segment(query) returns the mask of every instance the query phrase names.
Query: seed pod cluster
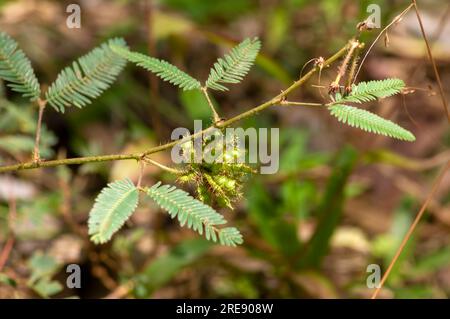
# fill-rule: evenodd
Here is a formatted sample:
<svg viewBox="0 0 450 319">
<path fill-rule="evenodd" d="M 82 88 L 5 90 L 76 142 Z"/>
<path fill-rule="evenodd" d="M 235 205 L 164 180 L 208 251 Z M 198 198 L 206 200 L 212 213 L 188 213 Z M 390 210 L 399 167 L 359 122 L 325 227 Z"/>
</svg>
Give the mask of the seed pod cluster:
<svg viewBox="0 0 450 319">
<path fill-rule="evenodd" d="M 203 161 L 194 162 L 194 149 L 192 141 L 183 144 L 182 149 L 183 155 L 188 162 L 183 170 L 183 174 L 179 176 L 178 180 L 182 183 L 195 183 L 197 195 L 198 199 L 209 205 L 215 203 L 221 207 L 226 207 L 233 209 L 232 203 L 242 196 L 241 190 L 244 179 L 250 173 L 254 173 L 254 170 L 249 166 L 238 161 L 241 156 L 245 155 L 245 150 L 239 147 L 238 137 L 234 135 L 225 139 L 216 139 L 220 132 L 202 139 L 202 145 L 203 149 L 211 147 L 211 143 L 215 143 L 214 148 L 222 156 L 217 156 L 216 160 L 211 162 L 202 160 Z M 211 152 L 212 155 L 220 155 L 217 153 Z"/>
</svg>

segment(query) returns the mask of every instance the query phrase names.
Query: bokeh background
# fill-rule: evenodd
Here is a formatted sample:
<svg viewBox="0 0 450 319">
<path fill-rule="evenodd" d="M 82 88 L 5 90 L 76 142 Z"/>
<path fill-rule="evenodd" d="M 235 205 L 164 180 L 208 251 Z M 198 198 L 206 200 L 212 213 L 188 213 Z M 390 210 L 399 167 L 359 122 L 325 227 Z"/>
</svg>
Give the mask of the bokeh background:
<svg viewBox="0 0 450 319">
<path fill-rule="evenodd" d="M 236 249 L 210 244 L 191 231 L 182 228 L 150 203 L 144 203 L 120 232 L 107 245 L 95 246 L 89 242 L 86 230 L 87 215 L 98 192 L 109 181 L 127 177 L 137 180 L 138 168 L 134 161 L 89 164 L 0 175 L 0 254 L 4 255 L 7 239 L 14 238 L 12 248 L 0 270 L 0 298 L 64 297 L 97 298 L 108 296 L 118 298 L 269 298 L 367 298 L 373 291 L 366 286 L 367 265 L 378 264 L 385 269 L 442 167 L 449 158 L 450 135 L 431 66 L 428 61 L 415 14 L 412 10 L 374 48 L 362 69 L 359 80 L 399 77 L 412 89 L 408 93 L 365 106 L 372 111 L 396 122 L 413 132 L 418 139 L 413 144 L 363 132 L 340 124 L 325 111 L 314 108 L 273 108 L 240 123 L 244 127 L 280 127 L 280 171 L 274 175 L 251 176 L 246 183 L 243 197 L 234 210 L 221 210 L 229 221 L 243 232 L 245 243 Z M 213 62 L 243 38 L 258 36 L 264 45 L 255 66 L 242 84 L 232 86 L 229 92 L 213 94 L 221 115 L 229 118 L 274 96 L 299 77 L 302 68 L 310 59 L 330 56 L 354 35 L 356 24 L 367 17 L 366 7 L 371 3 L 380 4 L 383 26 L 409 5 L 409 1 L 232 0 L 222 1 L 188 0 L 133 1 L 129 0 L 41 1 L 0 1 L 0 29 L 15 38 L 31 60 L 41 83 L 52 83 L 61 69 L 108 38 L 122 35 L 133 50 L 167 60 L 200 79 L 205 79 Z M 199 93 L 181 91 L 129 63 L 112 87 L 95 102 L 81 110 L 73 107 L 60 114 L 48 108 L 44 116 L 43 158 L 81 156 L 140 151 L 169 141 L 171 131 L 178 126 L 193 128 L 193 119 L 210 120 L 209 108 Z M 450 293 L 450 178 L 447 174 L 381 294 L 385 298 L 447 298 Z M 0 160 L 2 164 L 29 160 L 38 110 L 0 84 Z M 448 99 L 450 78 L 450 10 L 447 1 L 418 1 Z M 333 65 L 293 94 L 290 100 L 323 102 L 326 91 L 316 85 L 329 85 L 336 75 L 337 65 Z M 77 263 L 82 267 L 82 288 L 73 290 L 65 288 L 66 264 Z M 66 7 L 71 3 L 80 4 L 82 12 L 80 29 L 68 29 Z M 145 170 L 144 183 L 150 185 L 159 180 L 175 184 L 174 178 L 152 167 Z M 171 166 L 170 151 L 154 155 L 156 160 Z M 377 30 L 364 34 L 362 39 L 369 45 L 377 34 Z"/>
</svg>

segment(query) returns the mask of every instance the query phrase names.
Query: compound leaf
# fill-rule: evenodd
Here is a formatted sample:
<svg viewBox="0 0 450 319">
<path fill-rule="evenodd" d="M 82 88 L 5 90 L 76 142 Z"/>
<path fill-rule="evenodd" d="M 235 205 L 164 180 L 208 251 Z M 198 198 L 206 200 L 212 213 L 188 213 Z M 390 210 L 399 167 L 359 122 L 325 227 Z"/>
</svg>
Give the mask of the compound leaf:
<svg viewBox="0 0 450 319">
<path fill-rule="evenodd" d="M 112 51 L 111 46 L 113 45 L 119 47 L 126 48 L 126 44 L 124 40 L 120 38 L 116 38 L 108 41 L 84 56 L 73 62 L 72 66 L 67 67 L 61 71 L 56 80 L 49 88 L 46 94 L 46 98 L 49 104 L 58 111 L 64 112 L 65 108 L 72 105 L 81 108 L 91 103 L 93 99 L 99 97 L 114 81 L 127 62 L 124 58 Z"/>
<path fill-rule="evenodd" d="M 7 84 L 13 90 L 20 93 L 25 97 L 29 98 L 32 101 L 37 100 L 40 95 L 40 86 L 29 60 L 21 49 L 18 48 L 17 42 L 4 32 L 0 32 L 0 78 L 11 83 Z"/>
<path fill-rule="evenodd" d="M 231 246 L 235 246 L 243 242 L 242 236 L 238 230 L 234 227 L 220 228 L 216 227 L 226 223 L 224 217 L 209 206 L 192 197 L 184 191 L 169 185 L 163 185 L 159 182 L 146 190 L 148 195 L 162 208 L 168 212 L 172 218 L 177 218 L 181 226 L 185 226 L 199 233 L 200 235 L 205 234 L 206 239 L 211 240 L 215 242 L 219 241 L 222 245 Z"/>
<path fill-rule="evenodd" d="M 153 73 L 162 79 L 179 87 L 184 90 L 200 89 L 201 85 L 199 81 L 195 79 L 186 73 L 182 71 L 175 66 L 163 60 L 161 60 L 136 52 L 132 52 L 125 48 L 116 46 L 112 46 L 112 49 L 118 54 L 125 58 L 129 61 L 134 63 L 139 66 Z"/>
<path fill-rule="evenodd" d="M 340 122 L 345 123 L 353 127 L 359 128 L 365 131 L 387 136 L 407 141 L 415 141 L 415 136 L 410 132 L 396 124 L 390 121 L 380 117 L 368 111 L 347 105 L 341 104 L 334 104 L 329 107 L 330 114 L 336 117 Z"/>
<path fill-rule="evenodd" d="M 353 85 L 351 92 L 347 96 L 343 96 L 339 94 L 336 97 L 336 102 L 342 103 L 346 102 L 361 103 L 373 101 L 379 98 L 383 98 L 392 96 L 401 92 L 401 90 L 405 87 L 405 83 L 399 79 L 394 78 L 392 79 L 379 80 L 377 81 L 361 82 L 356 85 Z"/>
<path fill-rule="evenodd" d="M 227 54 L 223 58 L 219 58 L 212 69 L 206 82 L 206 87 L 216 90 L 225 91 L 228 89 L 222 84 L 233 83 L 239 83 L 249 71 L 255 60 L 261 47 L 261 44 L 257 37 L 252 39 L 246 39 L 234 48 Z"/>
<path fill-rule="evenodd" d="M 89 219 L 88 223 L 89 229 L 89 235 L 91 235 L 91 239 L 94 243 L 99 244 L 109 241 L 114 233 L 118 231 L 128 219 L 137 207 L 138 201 L 138 190 L 135 186 L 129 179 L 126 179 L 108 184 L 108 186 L 104 188 L 98 196 L 92 209 L 89 214 Z"/>
</svg>

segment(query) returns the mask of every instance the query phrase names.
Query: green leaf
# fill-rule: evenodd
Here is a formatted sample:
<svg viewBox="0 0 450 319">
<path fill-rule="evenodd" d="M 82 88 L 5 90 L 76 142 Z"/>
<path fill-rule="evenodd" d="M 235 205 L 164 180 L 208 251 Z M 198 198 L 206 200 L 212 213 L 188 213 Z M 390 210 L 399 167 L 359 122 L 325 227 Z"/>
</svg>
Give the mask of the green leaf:
<svg viewBox="0 0 450 319">
<path fill-rule="evenodd" d="M 219 240 L 220 244 L 228 246 L 235 246 L 243 242 L 242 236 L 238 230 L 232 227 L 224 228 L 217 228 L 218 225 L 222 225 L 226 223 L 224 217 L 209 206 L 194 198 L 184 191 L 169 185 L 163 185 L 159 182 L 146 190 L 148 195 L 161 207 L 169 213 L 172 218 L 177 217 L 181 226 L 186 226 L 202 235 L 204 232 L 206 239 L 216 242 Z"/>
<path fill-rule="evenodd" d="M 32 101 L 37 100 L 40 95 L 40 85 L 35 75 L 30 62 L 22 50 L 18 48 L 17 42 L 4 32 L 0 32 L 0 78 L 12 83 L 7 84 L 15 91 L 21 93 L 24 97 L 28 97 Z"/>
<path fill-rule="evenodd" d="M 206 82 L 206 87 L 216 90 L 224 91 L 229 90 L 220 83 L 240 83 L 244 77 L 248 72 L 253 64 L 257 56 L 261 46 L 261 44 L 257 37 L 252 39 L 246 39 L 231 50 L 229 54 L 225 55 L 223 59 L 219 58 L 212 69 Z"/>
<path fill-rule="evenodd" d="M 341 122 L 353 127 L 359 128 L 365 131 L 387 136 L 407 141 L 415 141 L 415 136 L 410 132 L 396 124 L 388 120 L 382 118 L 368 111 L 354 107 L 342 104 L 337 104 L 329 106 L 330 114 L 336 117 Z"/>
<path fill-rule="evenodd" d="M 112 51 L 111 46 L 126 48 L 126 44 L 124 40 L 120 38 L 110 40 L 74 62 L 71 67 L 67 67 L 61 71 L 56 80 L 49 88 L 46 94 L 46 98 L 49 104 L 58 111 L 64 112 L 65 108 L 72 105 L 81 108 L 91 103 L 93 99 L 99 97 L 114 81 L 125 65 L 127 60 Z"/>
<path fill-rule="evenodd" d="M 31 288 L 38 294 L 42 297 L 47 298 L 58 293 L 63 290 L 62 285 L 57 281 L 50 279 L 55 276 L 61 267 L 61 264 L 53 257 L 49 255 L 38 252 L 40 251 L 34 253 L 32 257 L 29 259 L 28 264 L 29 270 L 30 268 L 31 275 L 27 283 L 27 285 Z"/>
<path fill-rule="evenodd" d="M 184 90 L 200 89 L 201 85 L 199 81 L 195 79 L 186 73 L 182 71 L 175 66 L 163 60 L 161 60 L 136 52 L 129 51 L 129 50 L 123 47 L 113 45 L 111 46 L 112 50 L 129 61 L 134 63 L 139 66 L 153 73 L 162 79 L 179 87 Z"/>
<path fill-rule="evenodd" d="M 16 286 L 17 288 L 17 283 L 14 279 L 10 277 L 6 274 L 4 273 L 0 273 L 0 284 L 2 284 L 10 286 L 15 288 Z"/>
<path fill-rule="evenodd" d="M 43 298 L 47 298 L 60 292 L 63 290 L 63 286 L 58 281 L 54 280 L 50 280 L 50 279 L 45 277 L 45 278 L 40 279 L 32 286 L 33 290 Z"/>
<path fill-rule="evenodd" d="M 89 227 L 89 235 L 92 235 L 91 239 L 94 243 L 99 244 L 109 241 L 114 233 L 118 231 L 128 219 L 137 207 L 138 201 L 138 190 L 135 186 L 129 179 L 126 179 L 108 184 L 108 186 L 103 189 L 96 199 L 96 201 L 89 215 L 89 219 L 88 223 Z"/>
<path fill-rule="evenodd" d="M 388 79 L 376 81 L 362 82 L 352 86 L 352 90 L 349 95 L 343 97 L 339 94 L 336 95 L 336 102 L 342 103 L 347 102 L 362 103 L 366 102 L 373 101 L 379 98 L 383 98 L 392 96 L 401 92 L 401 90 L 405 87 L 405 83 L 402 80 L 393 78 L 395 79 Z"/>
</svg>

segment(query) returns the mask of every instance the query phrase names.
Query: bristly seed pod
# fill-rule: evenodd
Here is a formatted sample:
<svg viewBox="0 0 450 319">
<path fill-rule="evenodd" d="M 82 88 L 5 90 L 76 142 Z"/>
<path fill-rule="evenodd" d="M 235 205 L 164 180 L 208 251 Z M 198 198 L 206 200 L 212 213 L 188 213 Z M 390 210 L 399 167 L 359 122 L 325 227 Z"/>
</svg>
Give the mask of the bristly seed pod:
<svg viewBox="0 0 450 319">
<path fill-rule="evenodd" d="M 245 150 L 239 149 L 238 136 L 227 136 L 227 140 L 223 144 L 223 157 L 221 162 L 208 163 L 204 162 L 198 163 L 191 161 L 187 165 L 183 174 L 177 179 L 183 183 L 193 182 L 197 185 L 196 189 L 198 199 L 205 203 L 210 204 L 214 201 L 220 206 L 233 209 L 232 202 L 242 196 L 241 192 L 242 184 L 244 177 L 250 173 L 256 172 L 252 168 L 242 163 L 238 163 L 238 159 L 245 154 Z M 187 142 L 183 144 L 183 156 L 191 157 L 193 152 L 192 143 Z M 203 146 L 211 142 L 213 137 L 204 138 Z"/>
</svg>

